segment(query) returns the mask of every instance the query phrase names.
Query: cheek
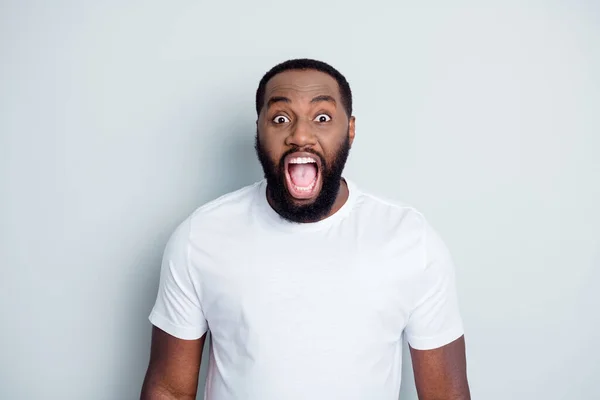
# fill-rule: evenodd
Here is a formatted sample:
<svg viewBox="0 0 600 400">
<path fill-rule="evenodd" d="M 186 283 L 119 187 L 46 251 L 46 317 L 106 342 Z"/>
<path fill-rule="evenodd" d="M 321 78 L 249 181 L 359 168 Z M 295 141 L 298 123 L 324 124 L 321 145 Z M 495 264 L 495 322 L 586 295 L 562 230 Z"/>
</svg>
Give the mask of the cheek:
<svg viewBox="0 0 600 400">
<path fill-rule="evenodd" d="M 263 148 L 275 157 L 278 154 L 282 153 L 282 150 L 285 146 L 285 135 L 277 134 L 266 130 L 259 134 L 259 140 Z"/>
<path fill-rule="evenodd" d="M 262 153 L 276 166 L 279 164 L 281 157 L 283 153 L 283 150 L 281 145 L 275 142 L 267 135 L 258 135 L 259 142 L 259 146 Z"/>
<path fill-rule="evenodd" d="M 321 150 L 327 161 L 332 161 L 336 156 L 340 150 L 344 145 L 347 139 L 347 135 L 345 133 L 341 135 L 338 132 L 337 134 L 323 135 L 319 138 L 319 143 Z"/>
</svg>

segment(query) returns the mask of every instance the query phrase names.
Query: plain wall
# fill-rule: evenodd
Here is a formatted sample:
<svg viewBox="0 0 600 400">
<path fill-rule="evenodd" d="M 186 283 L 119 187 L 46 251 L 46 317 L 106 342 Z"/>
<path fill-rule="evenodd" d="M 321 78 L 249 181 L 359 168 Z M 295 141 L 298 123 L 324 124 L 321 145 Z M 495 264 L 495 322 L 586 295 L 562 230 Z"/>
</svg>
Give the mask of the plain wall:
<svg viewBox="0 0 600 400">
<path fill-rule="evenodd" d="M 198 206 L 218 196 L 263 178 L 252 147 L 255 130 L 254 92 L 261 76 L 273 65 L 288 58 L 313 57 L 330 63 L 345 73 L 354 91 L 358 134 L 345 172 L 365 190 L 411 204 L 421 210 L 441 233 L 454 255 L 466 332 L 469 375 L 474 400 L 599 399 L 600 352 L 597 345 L 600 324 L 600 6 L 594 1 L 527 2 L 507 1 L 482 2 L 314 1 L 289 2 L 249 1 L 12 1 L 0 2 L 0 399 L 135 399 L 139 394 L 149 355 L 150 325 L 147 318 L 156 294 L 162 250 L 174 227 Z M 416 399 L 407 352 L 401 399 Z"/>
</svg>

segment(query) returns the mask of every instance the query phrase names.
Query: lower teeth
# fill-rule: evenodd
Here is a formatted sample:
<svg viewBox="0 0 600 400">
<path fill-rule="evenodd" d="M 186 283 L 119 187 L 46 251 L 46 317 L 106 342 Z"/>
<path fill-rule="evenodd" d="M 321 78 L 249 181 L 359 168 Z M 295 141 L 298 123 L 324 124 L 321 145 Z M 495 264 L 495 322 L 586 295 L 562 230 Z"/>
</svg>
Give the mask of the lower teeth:
<svg viewBox="0 0 600 400">
<path fill-rule="evenodd" d="M 294 184 L 294 188 L 298 191 L 305 192 L 311 191 L 314 187 L 316 182 L 316 178 L 315 180 L 312 184 L 307 187 L 302 187 L 295 185 Z"/>
</svg>

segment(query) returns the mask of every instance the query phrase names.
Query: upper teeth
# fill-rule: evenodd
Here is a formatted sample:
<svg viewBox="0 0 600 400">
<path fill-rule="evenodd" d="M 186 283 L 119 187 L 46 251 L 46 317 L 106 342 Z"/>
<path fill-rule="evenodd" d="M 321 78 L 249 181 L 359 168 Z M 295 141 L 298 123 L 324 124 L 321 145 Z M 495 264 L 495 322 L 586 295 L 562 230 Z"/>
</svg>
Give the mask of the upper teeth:
<svg viewBox="0 0 600 400">
<path fill-rule="evenodd" d="M 302 164 L 311 163 L 315 163 L 317 162 L 313 159 L 309 157 L 298 157 L 294 158 L 291 158 L 289 162 L 293 164 Z"/>
</svg>

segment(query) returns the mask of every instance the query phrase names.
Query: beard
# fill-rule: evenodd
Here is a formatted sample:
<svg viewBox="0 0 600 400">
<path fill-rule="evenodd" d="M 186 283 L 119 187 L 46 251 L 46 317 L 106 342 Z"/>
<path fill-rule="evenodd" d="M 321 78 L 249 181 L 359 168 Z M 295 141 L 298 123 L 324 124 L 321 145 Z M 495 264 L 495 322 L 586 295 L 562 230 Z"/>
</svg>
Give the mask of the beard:
<svg viewBox="0 0 600 400">
<path fill-rule="evenodd" d="M 291 222 L 302 223 L 316 222 L 326 217 L 330 212 L 337 198 L 340 187 L 342 174 L 351 148 L 348 133 L 331 160 L 326 160 L 324 156 L 311 149 L 292 148 L 283 154 L 278 161 L 273 160 L 266 149 L 262 148 L 257 131 L 255 139 L 255 149 L 267 183 L 267 193 L 273 203 L 273 207 L 281 217 Z M 301 150 L 313 154 L 319 158 L 321 163 L 320 171 L 322 183 L 319 193 L 311 203 L 305 204 L 299 204 L 290 194 L 287 189 L 285 179 L 285 157 L 290 154 Z"/>
</svg>

